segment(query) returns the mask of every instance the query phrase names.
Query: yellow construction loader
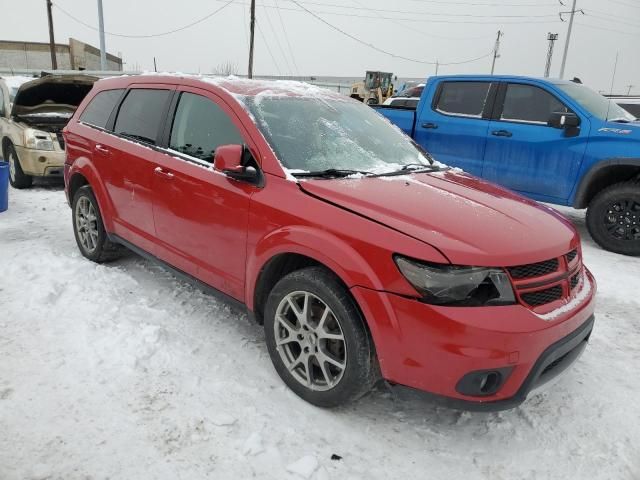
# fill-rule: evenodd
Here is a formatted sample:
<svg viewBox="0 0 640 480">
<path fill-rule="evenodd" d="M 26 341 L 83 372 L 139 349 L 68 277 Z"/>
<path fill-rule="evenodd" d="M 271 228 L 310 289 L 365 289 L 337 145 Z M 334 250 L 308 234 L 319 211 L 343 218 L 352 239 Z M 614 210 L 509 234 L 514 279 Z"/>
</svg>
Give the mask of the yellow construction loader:
<svg viewBox="0 0 640 480">
<path fill-rule="evenodd" d="M 393 94 L 394 90 L 393 83 L 393 73 L 374 71 L 367 71 L 364 81 L 353 83 L 351 90 L 350 97 L 371 105 L 384 103 L 385 100 Z"/>
</svg>

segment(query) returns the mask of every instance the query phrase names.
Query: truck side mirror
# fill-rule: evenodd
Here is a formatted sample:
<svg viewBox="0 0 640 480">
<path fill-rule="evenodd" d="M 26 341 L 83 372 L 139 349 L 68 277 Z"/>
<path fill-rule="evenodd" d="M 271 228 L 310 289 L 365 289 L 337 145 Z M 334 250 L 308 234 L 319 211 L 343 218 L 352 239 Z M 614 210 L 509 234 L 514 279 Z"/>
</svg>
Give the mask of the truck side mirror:
<svg viewBox="0 0 640 480">
<path fill-rule="evenodd" d="M 568 129 L 578 127 L 580 124 L 580 119 L 575 113 L 561 112 L 553 112 L 548 121 L 548 125 L 554 128 L 563 129 Z"/>
<path fill-rule="evenodd" d="M 241 181 L 256 182 L 259 177 L 257 169 L 252 166 L 245 166 L 242 161 L 243 157 L 244 149 L 243 145 L 232 144 L 220 146 L 216 148 L 214 156 L 214 168 L 232 179 Z"/>
</svg>

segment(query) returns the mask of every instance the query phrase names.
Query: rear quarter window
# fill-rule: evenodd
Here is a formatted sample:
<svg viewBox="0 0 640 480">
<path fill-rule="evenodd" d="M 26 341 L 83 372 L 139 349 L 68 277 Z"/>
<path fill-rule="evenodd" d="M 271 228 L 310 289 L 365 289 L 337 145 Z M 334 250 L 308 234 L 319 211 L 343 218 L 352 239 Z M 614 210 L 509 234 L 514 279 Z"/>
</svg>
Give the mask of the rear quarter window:
<svg viewBox="0 0 640 480">
<path fill-rule="evenodd" d="M 487 100 L 490 87 L 490 82 L 476 82 L 456 81 L 454 82 L 444 82 L 441 87 L 435 108 L 437 111 L 445 114 L 452 115 L 477 118 L 481 118 Z"/>
<path fill-rule="evenodd" d="M 161 124 L 163 124 L 166 105 L 170 94 L 169 90 L 155 89 L 141 89 L 131 89 L 121 104 L 114 127 L 114 133 L 149 144 L 155 145 L 158 137 Z"/>
<path fill-rule="evenodd" d="M 113 90 L 106 90 L 100 92 L 93 97 L 80 116 L 79 120 L 84 123 L 101 128 L 106 128 L 109 119 L 112 113 L 123 93 L 125 89 L 115 89 Z"/>
</svg>

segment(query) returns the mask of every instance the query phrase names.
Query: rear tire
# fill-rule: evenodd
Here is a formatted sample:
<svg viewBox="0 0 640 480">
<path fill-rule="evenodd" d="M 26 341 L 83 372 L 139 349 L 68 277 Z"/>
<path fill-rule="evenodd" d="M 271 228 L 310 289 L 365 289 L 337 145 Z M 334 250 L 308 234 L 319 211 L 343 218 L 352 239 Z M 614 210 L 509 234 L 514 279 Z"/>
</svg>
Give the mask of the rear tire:
<svg viewBox="0 0 640 480">
<path fill-rule="evenodd" d="M 357 306 L 347 290 L 332 273 L 322 267 L 311 267 L 289 273 L 278 282 L 269 295 L 265 309 L 264 324 L 267 346 L 271 359 L 278 374 L 291 390 L 306 401 L 320 407 L 335 407 L 354 400 L 369 392 L 378 377 L 377 362 L 373 346 Z"/>
<path fill-rule="evenodd" d="M 587 210 L 586 221 L 589 232 L 596 243 L 606 250 L 622 254 L 636 256 L 640 255 L 640 183 L 630 181 L 612 185 L 599 192 L 591 201 Z"/>
<path fill-rule="evenodd" d="M 75 194 L 72 203 L 72 216 L 74 233 L 78 247 L 83 256 L 97 263 L 101 263 L 111 261 L 121 257 L 126 251 L 125 247 L 110 241 L 105 230 L 98 203 L 89 185 L 86 185 L 79 188 Z"/>
<path fill-rule="evenodd" d="M 18 189 L 23 189 L 32 187 L 33 177 L 24 173 L 22 169 L 14 146 L 10 144 L 7 148 L 6 152 L 9 165 L 9 179 L 12 187 Z"/>
</svg>

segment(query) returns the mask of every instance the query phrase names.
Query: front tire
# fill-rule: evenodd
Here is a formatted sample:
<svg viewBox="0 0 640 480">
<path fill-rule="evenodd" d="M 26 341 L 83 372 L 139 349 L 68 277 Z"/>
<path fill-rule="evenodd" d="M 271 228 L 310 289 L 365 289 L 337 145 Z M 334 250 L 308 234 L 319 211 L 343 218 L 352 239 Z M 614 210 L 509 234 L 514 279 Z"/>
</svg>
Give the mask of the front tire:
<svg viewBox="0 0 640 480">
<path fill-rule="evenodd" d="M 617 253 L 636 256 L 640 255 L 640 184 L 636 182 L 622 182 L 608 187 L 599 192 L 591 201 L 587 210 L 586 221 L 589 232 L 594 240 L 604 249 Z"/>
<path fill-rule="evenodd" d="M 33 177 L 24 173 L 22 169 L 15 149 L 13 145 L 9 145 L 7 148 L 7 160 L 9 164 L 9 179 L 12 187 L 18 189 L 23 189 L 32 187 Z"/>
<path fill-rule="evenodd" d="M 110 241 L 105 230 L 98 203 L 90 187 L 86 185 L 78 189 L 73 198 L 72 205 L 72 215 L 74 234 L 79 249 L 83 256 L 95 262 L 100 263 L 111 261 L 121 257 L 126 249 L 120 245 Z"/>
<path fill-rule="evenodd" d="M 321 267 L 310 267 L 288 274 L 277 283 L 269 295 L 265 309 L 264 326 L 268 350 L 276 371 L 291 390 L 306 401 L 320 407 L 334 407 L 356 399 L 368 392 L 377 379 L 377 365 L 373 346 L 359 311 L 347 290 L 332 273 Z"/>
</svg>

